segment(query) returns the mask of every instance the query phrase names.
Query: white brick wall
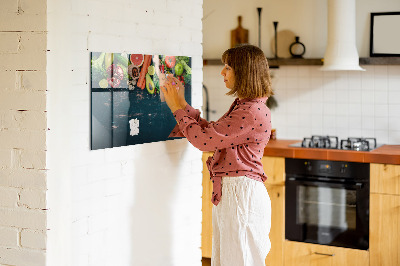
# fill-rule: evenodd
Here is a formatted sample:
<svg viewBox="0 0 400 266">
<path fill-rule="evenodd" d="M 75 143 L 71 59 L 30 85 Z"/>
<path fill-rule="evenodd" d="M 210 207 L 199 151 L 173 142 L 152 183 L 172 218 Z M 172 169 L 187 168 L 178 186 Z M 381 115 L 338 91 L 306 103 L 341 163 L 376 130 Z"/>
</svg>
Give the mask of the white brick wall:
<svg viewBox="0 0 400 266">
<path fill-rule="evenodd" d="M 13 208 L 17 207 L 18 202 L 19 198 L 19 193 L 18 195 L 19 189 L 10 187 L 0 187 L 0 207 Z"/>
<path fill-rule="evenodd" d="M 21 231 L 21 246 L 24 247 L 34 249 L 42 249 L 42 250 L 46 249 L 46 231 L 32 230 L 25 229 Z"/>
<path fill-rule="evenodd" d="M 16 228 L 9 228 L 1 227 L 0 230 L 0 247 L 12 247 L 17 248 L 19 244 L 19 230 Z"/>
<path fill-rule="evenodd" d="M 46 206 L 46 132 L 47 128 L 46 107 L 46 44 L 47 40 L 46 27 L 46 1 L 42 0 L 33 2 L 5 0 L 1 2 L 0 17 L 0 81 L 0 145 L 0 265 L 45 265 L 47 217 Z"/>
<path fill-rule="evenodd" d="M 195 149 L 185 140 L 175 140 L 102 150 L 90 151 L 90 100 L 89 51 L 96 51 L 181 55 L 193 56 L 192 103 L 197 109 L 201 106 L 202 66 L 202 0 L 158 0 L 154 1 L 126 0 L 109 1 L 101 0 L 55 0 L 48 3 L 48 66 L 47 70 L 48 106 L 47 162 L 48 174 L 48 220 L 47 265 L 67 266 L 74 265 L 175 265 L 201 265 L 201 182 L 202 178 L 201 153 Z"/>
<path fill-rule="evenodd" d="M 40 250 L 29 249 L 23 248 L 22 249 L 6 248 L 0 247 L 0 256 L 2 259 L 2 264 L 7 266 L 10 265 L 45 265 L 45 257 L 46 255 L 44 251 Z"/>
</svg>

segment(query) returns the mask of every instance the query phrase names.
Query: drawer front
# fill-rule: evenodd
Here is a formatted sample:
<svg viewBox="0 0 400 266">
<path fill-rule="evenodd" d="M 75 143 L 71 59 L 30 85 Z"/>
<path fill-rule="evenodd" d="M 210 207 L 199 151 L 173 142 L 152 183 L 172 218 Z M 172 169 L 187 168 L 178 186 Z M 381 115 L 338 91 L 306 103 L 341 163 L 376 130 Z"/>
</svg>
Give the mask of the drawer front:
<svg viewBox="0 0 400 266">
<path fill-rule="evenodd" d="M 307 266 L 311 265 L 314 266 L 320 265 L 329 266 L 344 266 L 348 265 L 355 266 L 362 266 L 369 265 L 369 252 L 367 251 L 336 247 L 289 241 L 285 241 L 285 250 L 284 254 L 285 260 L 285 266 L 298 266 L 302 265 Z"/>
</svg>

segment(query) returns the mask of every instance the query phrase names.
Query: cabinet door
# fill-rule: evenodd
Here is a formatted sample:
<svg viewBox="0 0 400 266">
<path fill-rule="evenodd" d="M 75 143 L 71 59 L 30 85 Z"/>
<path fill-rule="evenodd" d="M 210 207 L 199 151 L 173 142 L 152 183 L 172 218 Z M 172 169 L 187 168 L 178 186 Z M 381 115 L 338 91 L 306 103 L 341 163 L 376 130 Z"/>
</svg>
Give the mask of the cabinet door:
<svg viewBox="0 0 400 266">
<path fill-rule="evenodd" d="M 276 157 L 264 156 L 262 159 L 263 168 L 268 178 L 267 179 L 265 183 L 269 184 L 278 185 L 284 185 L 285 183 L 285 158 L 281 157 Z"/>
<path fill-rule="evenodd" d="M 371 194 L 370 199 L 370 254 L 371 266 L 389 266 L 400 265 L 400 196 L 394 195 Z"/>
<path fill-rule="evenodd" d="M 207 167 L 206 162 L 209 156 L 212 156 L 213 153 L 209 152 L 204 152 L 202 157 L 203 165 L 203 179 L 202 184 L 203 188 L 202 197 L 202 241 L 201 239 L 202 245 L 202 257 L 211 258 L 212 250 L 212 204 L 211 200 L 212 192 L 212 184 L 210 181 L 210 175 Z"/>
<path fill-rule="evenodd" d="M 369 265 L 369 255 L 368 251 L 344 248 L 312 244 L 289 241 L 285 241 L 285 257 L 285 266 L 365 266 Z"/>
<path fill-rule="evenodd" d="M 268 254 L 266 258 L 266 266 L 276 266 L 283 265 L 284 236 L 284 219 L 285 215 L 284 208 L 285 203 L 284 186 L 277 186 L 265 184 L 271 201 L 271 230 L 269 236 L 271 243 L 271 249 Z"/>
<path fill-rule="evenodd" d="M 370 177 L 371 185 L 370 183 L 371 190 L 370 188 L 371 193 L 380 193 L 396 195 L 400 195 L 400 165 L 380 164 L 370 164 Z"/>
</svg>

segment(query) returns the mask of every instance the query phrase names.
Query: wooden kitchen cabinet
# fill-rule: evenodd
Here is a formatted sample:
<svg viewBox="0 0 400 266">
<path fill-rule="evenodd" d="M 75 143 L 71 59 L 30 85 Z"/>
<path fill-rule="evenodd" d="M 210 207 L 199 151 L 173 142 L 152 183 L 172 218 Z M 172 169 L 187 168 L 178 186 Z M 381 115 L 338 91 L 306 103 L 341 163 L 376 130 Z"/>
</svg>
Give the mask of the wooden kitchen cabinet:
<svg viewBox="0 0 400 266">
<path fill-rule="evenodd" d="M 395 266 L 400 265 L 400 195 L 393 195 L 377 194 L 373 193 L 370 197 L 370 254 L 371 266 Z"/>
<path fill-rule="evenodd" d="M 285 187 L 284 188 L 285 180 L 285 158 L 281 157 L 276 157 L 264 156 L 262 159 L 263 168 L 268 178 L 265 183 L 271 202 L 271 228 L 269 236 L 271 243 L 271 249 L 266 259 L 266 266 L 272 266 L 283 265 L 284 236 L 285 234 Z"/>
<path fill-rule="evenodd" d="M 370 266 L 383 266 L 400 265 L 400 183 L 400 165 L 378 164 L 370 164 L 371 170 L 370 176 L 371 182 L 370 207 Z"/>
<path fill-rule="evenodd" d="M 208 157 L 214 154 L 211 152 L 204 152 L 202 156 L 203 166 L 203 179 L 202 184 L 203 188 L 202 197 L 202 230 L 201 241 L 202 257 L 211 258 L 212 252 L 212 207 L 213 205 L 211 201 L 212 191 L 212 183 L 210 180 L 210 175 L 206 163 Z"/>
<path fill-rule="evenodd" d="M 264 156 L 261 161 L 262 162 L 264 171 L 268 178 L 265 182 L 265 184 L 274 185 L 283 185 L 284 187 L 285 181 L 285 158 L 281 157 L 278 157 Z"/>
<path fill-rule="evenodd" d="M 284 244 L 284 251 L 285 255 L 284 264 L 286 266 L 353 266 L 365 266 L 369 265 L 369 255 L 368 251 L 345 248 L 313 244 L 290 241 L 286 240 Z"/>
<path fill-rule="evenodd" d="M 285 193 L 284 195 L 285 190 L 284 186 L 271 185 L 265 184 L 271 201 L 271 228 L 269 236 L 271 243 L 271 249 L 268 254 L 266 258 L 266 266 L 272 266 L 283 265 L 284 236 L 285 232 L 285 224 L 284 220 L 285 216 L 284 209 L 285 211 Z"/>
<path fill-rule="evenodd" d="M 378 164 L 370 163 L 370 189 L 371 193 L 380 193 L 385 194 L 400 195 L 400 165 L 382 164 Z"/>
</svg>

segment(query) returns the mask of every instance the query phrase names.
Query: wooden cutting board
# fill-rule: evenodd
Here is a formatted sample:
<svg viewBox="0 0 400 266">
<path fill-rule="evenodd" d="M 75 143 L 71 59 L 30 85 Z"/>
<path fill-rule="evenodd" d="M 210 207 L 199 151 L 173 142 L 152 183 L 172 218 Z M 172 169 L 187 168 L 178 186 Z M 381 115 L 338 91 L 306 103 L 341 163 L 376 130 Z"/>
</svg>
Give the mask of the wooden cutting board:
<svg viewBox="0 0 400 266">
<path fill-rule="evenodd" d="M 238 16 L 238 26 L 236 29 L 232 30 L 231 31 L 231 48 L 232 48 L 240 44 L 248 43 L 249 37 L 249 31 L 241 26 L 242 17 L 240 16 Z"/>
</svg>

